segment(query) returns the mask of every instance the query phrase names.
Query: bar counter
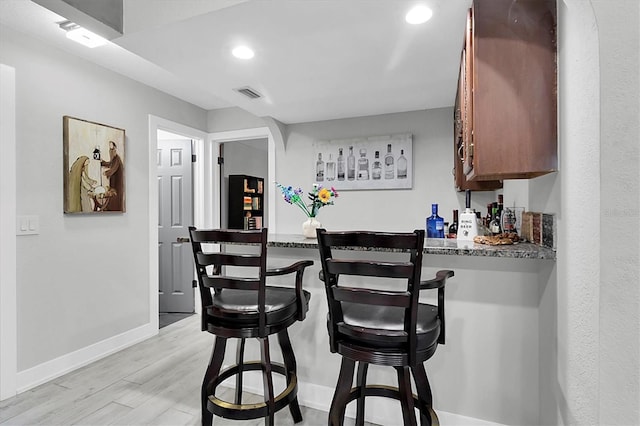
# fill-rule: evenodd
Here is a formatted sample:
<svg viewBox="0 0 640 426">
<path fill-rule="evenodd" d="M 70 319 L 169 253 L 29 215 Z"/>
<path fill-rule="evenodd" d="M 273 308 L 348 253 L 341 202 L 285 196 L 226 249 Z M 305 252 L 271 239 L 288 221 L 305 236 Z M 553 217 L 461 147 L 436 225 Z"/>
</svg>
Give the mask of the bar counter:
<svg viewBox="0 0 640 426">
<path fill-rule="evenodd" d="M 556 260 L 556 252 L 551 249 L 526 242 L 522 242 L 510 245 L 504 245 L 494 246 L 479 244 L 468 241 L 459 241 L 451 239 L 426 238 L 425 243 L 424 254 L 471 256 L 479 256 L 503 258 L 532 259 L 539 259 Z M 269 234 L 268 243 L 268 247 L 291 248 L 318 249 L 317 239 L 308 239 L 301 235 L 291 234 Z"/>
<path fill-rule="evenodd" d="M 464 418 L 482 419 L 501 424 L 537 424 L 541 397 L 538 384 L 541 366 L 540 339 L 547 335 L 548 323 L 553 320 L 544 307 L 554 302 L 556 296 L 555 270 L 557 266 L 556 253 L 552 250 L 528 243 L 503 246 L 490 246 L 444 239 L 425 239 L 422 279 L 432 278 L 441 269 L 452 269 L 456 274 L 446 282 L 446 344 L 439 346 L 434 356 L 425 364 L 434 395 L 434 406 L 441 418 L 441 424 L 465 424 Z M 318 276 L 321 268 L 317 240 L 304 238 L 301 234 L 274 234 L 269 235 L 268 267 L 281 267 L 300 260 L 313 260 L 315 264 L 304 271 L 303 288 L 311 293 L 310 307 L 306 319 L 290 327 L 290 337 L 297 357 L 299 388 L 298 398 L 303 405 L 328 411 L 340 368 L 340 355 L 330 353 L 326 326 L 327 310 L 326 291 Z M 398 425 L 399 409 L 394 402 L 380 398 L 367 407 L 368 421 L 382 425 Z M 377 368 L 369 371 L 371 383 L 394 385 L 398 381 L 393 369 Z M 420 299 L 435 304 L 436 292 L 423 291 Z M 259 359 L 259 348 L 250 348 L 253 359 Z M 253 385 L 257 392 L 263 388 L 258 376 Z M 381 257 L 386 253 L 373 251 L 366 256 Z M 359 257 L 359 252 L 340 254 L 345 257 Z M 348 414 L 355 415 L 355 404 L 349 404 Z M 390 259 L 404 259 L 403 255 L 397 252 Z M 277 277 L 272 277 L 272 284 L 278 285 Z M 230 354 L 228 363 L 234 362 Z"/>
</svg>

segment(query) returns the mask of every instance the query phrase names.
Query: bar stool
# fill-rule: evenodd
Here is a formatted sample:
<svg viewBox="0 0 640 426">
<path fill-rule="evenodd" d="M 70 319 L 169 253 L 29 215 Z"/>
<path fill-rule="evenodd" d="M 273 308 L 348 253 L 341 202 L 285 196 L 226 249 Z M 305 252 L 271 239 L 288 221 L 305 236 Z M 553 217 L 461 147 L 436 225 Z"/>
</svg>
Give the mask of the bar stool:
<svg viewBox="0 0 640 426">
<path fill-rule="evenodd" d="M 446 280 L 455 274 L 449 270 L 438 271 L 433 279 L 421 282 L 421 274 L 424 230 L 416 230 L 410 233 L 368 232 L 364 231 L 334 232 L 318 229 L 317 233 L 322 269 L 320 277 L 325 286 L 328 304 L 328 318 L 327 323 L 331 352 L 342 355 L 341 367 L 329 415 L 329 426 L 342 425 L 347 404 L 357 399 L 356 426 L 364 423 L 365 398 L 369 396 L 390 397 L 400 401 L 405 425 L 416 425 L 415 408 L 419 408 L 421 425 L 439 424 L 437 416 L 432 407 L 432 393 L 423 363 L 434 354 L 438 344 L 445 342 L 444 291 Z M 369 364 L 395 367 L 397 373 L 398 387 L 367 385 L 366 378 Z M 345 252 L 341 249 L 359 250 L 363 254 L 371 250 L 382 251 L 375 256 L 386 260 L 371 260 L 334 257 L 333 252 Z M 419 292 L 424 289 L 438 289 L 438 306 L 419 302 Z M 418 396 L 412 394 L 410 372 L 413 376 Z M 360 282 L 351 281 L 344 283 L 344 276 L 355 276 Z M 356 385 L 352 388 L 356 361 L 358 363 Z M 404 252 L 407 258 L 400 261 L 398 252 Z M 393 258 L 389 259 L 385 252 L 392 252 Z M 383 277 L 383 281 L 371 277 Z"/>
<path fill-rule="evenodd" d="M 305 318 L 311 294 L 301 288 L 305 268 L 312 265 L 314 261 L 300 261 L 286 267 L 267 270 L 267 229 L 245 231 L 237 230 L 198 230 L 194 227 L 189 227 L 202 305 L 201 329 L 215 335 L 213 351 L 202 383 L 201 396 L 202 425 L 212 425 L 213 415 L 240 420 L 252 419 L 264 417 L 266 426 L 274 425 L 274 413 L 288 405 L 295 424 L 303 420 L 297 399 L 296 361 L 287 330 L 290 325 Z M 263 376 L 264 402 L 255 404 L 242 404 L 243 371 L 261 370 Z M 216 396 L 216 389 L 224 380 L 235 376 L 235 402 L 224 401 Z M 245 338 L 256 338 L 260 341 L 261 361 L 244 361 Z M 240 339 L 237 348 L 235 365 L 221 371 L 228 338 Z M 286 275 L 295 273 L 295 288 L 267 285 L 266 276 Z M 277 335 L 283 358 L 283 364 L 270 361 L 269 335 Z M 278 395 L 274 395 L 272 372 L 286 376 L 286 389 Z M 218 244 L 224 245 L 224 251 L 211 250 Z M 248 246 L 254 246 L 253 254 Z"/>
</svg>

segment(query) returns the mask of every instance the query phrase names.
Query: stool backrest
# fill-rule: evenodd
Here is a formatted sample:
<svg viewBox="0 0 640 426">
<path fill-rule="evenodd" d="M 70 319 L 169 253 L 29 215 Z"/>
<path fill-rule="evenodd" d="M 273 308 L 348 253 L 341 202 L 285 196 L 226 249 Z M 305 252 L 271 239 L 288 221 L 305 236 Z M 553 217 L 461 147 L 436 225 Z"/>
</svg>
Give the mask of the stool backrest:
<svg viewBox="0 0 640 426">
<path fill-rule="evenodd" d="M 228 289 L 248 290 L 257 292 L 257 300 L 260 336 L 266 335 L 265 289 L 266 277 L 267 242 L 268 229 L 264 227 L 260 230 L 240 230 L 218 229 L 199 230 L 194 227 L 189 227 L 202 304 L 202 331 L 206 330 L 207 324 L 206 311 L 205 307 L 213 305 L 211 289 L 218 292 Z M 233 245 L 250 245 L 257 246 L 257 253 L 231 251 Z M 203 250 L 203 245 L 211 245 L 225 244 L 225 251 Z M 228 275 L 226 266 L 236 267 L 233 275 Z M 207 267 L 211 267 L 211 273 L 207 272 Z"/>
<path fill-rule="evenodd" d="M 331 350 L 335 352 L 339 325 L 343 324 L 342 302 L 395 307 L 404 308 L 404 332 L 409 358 L 416 349 L 416 329 L 424 237 L 424 230 L 417 230 L 407 233 L 361 231 L 329 232 L 324 229 L 318 229 L 317 234 L 322 266 L 322 277 L 324 281 L 329 311 L 329 333 Z M 368 286 L 366 282 L 359 286 L 341 284 L 340 277 L 346 276 L 381 277 L 387 279 L 389 286 Z M 358 250 L 357 254 L 363 254 L 356 259 L 352 255 L 341 257 L 334 257 L 334 252 L 343 249 Z M 392 259 L 385 252 L 405 252 L 407 260 L 398 260 L 398 254 L 394 254 Z M 373 256 L 367 256 L 363 253 L 374 250 L 381 251 Z M 384 339 L 385 329 L 374 332 Z M 396 332 L 389 332 L 389 336 L 398 337 Z M 375 261 L 360 257 L 376 257 Z M 363 333 L 371 331 L 362 330 Z"/>
</svg>

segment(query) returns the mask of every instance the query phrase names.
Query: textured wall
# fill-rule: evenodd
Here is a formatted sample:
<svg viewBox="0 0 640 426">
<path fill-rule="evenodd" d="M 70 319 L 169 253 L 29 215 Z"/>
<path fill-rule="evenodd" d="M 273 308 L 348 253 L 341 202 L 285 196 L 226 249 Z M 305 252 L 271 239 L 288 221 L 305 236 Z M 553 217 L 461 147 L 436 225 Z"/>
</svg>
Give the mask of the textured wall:
<svg viewBox="0 0 640 426">
<path fill-rule="evenodd" d="M 636 0 L 592 0 L 599 32 L 600 63 L 601 113 L 600 145 L 601 181 L 600 231 L 601 239 L 600 255 L 599 344 L 599 418 L 601 424 L 630 425 L 640 424 L 640 186 L 640 62 L 640 3 Z"/>
<path fill-rule="evenodd" d="M 558 262 L 557 335 L 558 404 L 564 424 L 597 424 L 598 376 L 598 350 L 597 337 L 599 332 L 598 293 L 600 269 L 599 247 L 600 239 L 600 195 L 597 189 L 600 183 L 599 108 L 599 85 L 597 35 L 593 15 L 589 3 L 578 1 L 567 1 L 560 12 L 559 88 L 560 108 L 560 144 L 562 212 L 559 222 Z"/>
<path fill-rule="evenodd" d="M 555 335 L 541 323 L 541 424 L 589 424 L 640 425 L 639 346 L 640 342 L 639 287 L 640 241 L 638 233 L 639 209 L 639 73 L 639 4 L 636 0 L 593 1 L 565 0 L 559 3 L 559 27 L 560 170 L 558 177 L 561 195 L 557 272 L 557 283 L 550 279 L 542 294 L 540 311 L 541 321 L 556 323 Z M 537 190 L 535 180 L 531 184 L 532 193 Z M 543 320 L 548 315 L 552 320 Z"/>
</svg>

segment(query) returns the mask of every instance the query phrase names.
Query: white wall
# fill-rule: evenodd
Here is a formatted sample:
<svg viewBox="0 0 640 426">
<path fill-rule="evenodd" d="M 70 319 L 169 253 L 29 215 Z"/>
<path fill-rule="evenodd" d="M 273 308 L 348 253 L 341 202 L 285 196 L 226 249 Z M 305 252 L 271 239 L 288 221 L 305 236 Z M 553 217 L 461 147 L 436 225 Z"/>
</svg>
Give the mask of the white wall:
<svg viewBox="0 0 640 426">
<path fill-rule="evenodd" d="M 341 191 L 333 206 L 321 208 L 318 220 L 329 229 L 372 229 L 393 231 L 424 228 L 426 217 L 431 215 L 431 203 L 439 203 L 439 214 L 447 221 L 452 220 L 452 209 L 464 209 L 464 193 L 455 192 L 453 181 L 453 149 L 452 108 L 439 109 L 289 125 L 286 151 L 277 149 L 276 180 L 284 185 L 299 186 L 306 190 L 311 189 L 316 158 L 311 145 L 318 140 L 336 139 L 404 133 L 411 133 L 413 137 L 413 189 L 404 190 Z M 301 234 L 301 224 L 305 218 L 297 209 L 281 200 L 276 200 L 276 218 L 279 233 Z M 472 206 L 484 212 L 487 203 L 497 199 L 494 191 L 472 193 Z"/>
<path fill-rule="evenodd" d="M 264 120 L 238 107 L 228 107 L 209 111 L 207 118 L 207 130 L 210 132 L 221 132 L 233 130 L 252 128 L 258 128 L 266 126 Z"/>
<path fill-rule="evenodd" d="M 0 62 L 16 69 L 17 213 L 39 215 L 41 231 L 39 235 L 18 237 L 17 246 L 18 355 L 19 387 L 26 387 L 52 371 L 39 370 L 32 374 L 34 368 L 58 361 L 70 354 L 150 324 L 149 299 L 158 295 L 149 293 L 148 226 L 148 115 L 153 114 L 199 129 L 206 128 L 206 112 L 201 109 L 12 31 L 3 27 L 0 36 Z M 83 215 L 63 215 L 62 115 L 69 115 L 126 129 L 126 170 L 127 212 L 123 214 Z M 61 368 L 64 362 L 49 367 Z"/>
<path fill-rule="evenodd" d="M 598 353 L 599 424 L 640 424 L 640 172 L 640 3 L 636 0 L 592 0 L 599 33 L 600 71 L 600 219 L 600 248 L 598 254 L 600 258 L 599 303 L 599 338 L 595 349 Z"/>
</svg>

